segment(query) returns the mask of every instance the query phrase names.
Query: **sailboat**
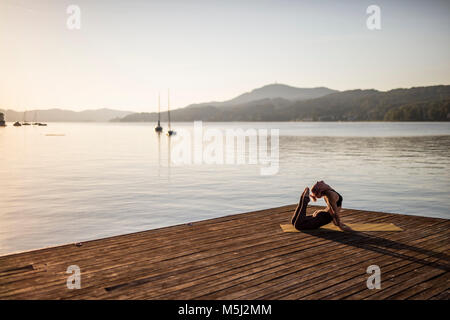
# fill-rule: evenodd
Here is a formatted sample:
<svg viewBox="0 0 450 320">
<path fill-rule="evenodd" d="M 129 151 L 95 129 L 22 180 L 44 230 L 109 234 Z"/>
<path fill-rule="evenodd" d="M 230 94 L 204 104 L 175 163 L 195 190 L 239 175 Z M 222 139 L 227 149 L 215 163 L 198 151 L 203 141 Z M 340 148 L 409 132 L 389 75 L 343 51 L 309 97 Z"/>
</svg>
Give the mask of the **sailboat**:
<svg viewBox="0 0 450 320">
<path fill-rule="evenodd" d="M 160 124 L 160 95 L 158 95 L 158 122 L 156 127 L 155 128 L 155 132 L 160 133 L 164 130 L 163 129 Z"/>
<path fill-rule="evenodd" d="M 170 93 L 168 90 L 168 129 L 167 136 L 171 136 L 176 134 L 176 132 L 172 130 L 171 129 L 170 112 Z"/>
<path fill-rule="evenodd" d="M 42 126 L 47 126 L 47 124 L 43 123 L 37 122 L 37 111 L 35 111 L 34 116 L 33 123 L 32 123 L 33 125 Z"/>
<path fill-rule="evenodd" d="M 25 111 L 24 114 L 24 119 L 22 125 L 29 125 L 31 124 L 26 121 L 26 115 L 27 111 Z"/>
<path fill-rule="evenodd" d="M 33 125 L 39 125 L 39 123 L 37 121 L 37 111 L 35 110 L 34 114 L 34 118 L 32 124 Z"/>
</svg>

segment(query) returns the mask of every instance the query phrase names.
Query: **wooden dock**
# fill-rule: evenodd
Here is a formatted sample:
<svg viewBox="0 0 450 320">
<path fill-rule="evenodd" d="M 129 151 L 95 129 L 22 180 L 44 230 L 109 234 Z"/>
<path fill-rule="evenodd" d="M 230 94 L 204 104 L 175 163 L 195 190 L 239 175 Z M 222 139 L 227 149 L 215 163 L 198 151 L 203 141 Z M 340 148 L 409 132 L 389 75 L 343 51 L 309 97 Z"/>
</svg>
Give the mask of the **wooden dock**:
<svg viewBox="0 0 450 320">
<path fill-rule="evenodd" d="M 81 245 L 71 244 L 0 257 L 0 299 L 449 299 L 450 277 L 449 250 L 450 220 L 424 217 L 344 209 L 343 222 L 389 222 L 403 228 L 403 232 L 368 232 L 356 234 L 321 230 L 298 233 L 283 233 L 279 223 L 288 223 L 295 206 L 285 206 L 277 208 L 235 215 L 86 242 Z M 368 290 L 366 282 L 369 275 L 366 271 L 369 265 L 378 265 L 381 269 L 381 289 Z M 81 289 L 67 289 L 66 282 L 69 275 L 65 272 L 70 265 L 78 265 L 81 271 Z M 318 207 L 309 207 L 309 213 Z"/>
</svg>

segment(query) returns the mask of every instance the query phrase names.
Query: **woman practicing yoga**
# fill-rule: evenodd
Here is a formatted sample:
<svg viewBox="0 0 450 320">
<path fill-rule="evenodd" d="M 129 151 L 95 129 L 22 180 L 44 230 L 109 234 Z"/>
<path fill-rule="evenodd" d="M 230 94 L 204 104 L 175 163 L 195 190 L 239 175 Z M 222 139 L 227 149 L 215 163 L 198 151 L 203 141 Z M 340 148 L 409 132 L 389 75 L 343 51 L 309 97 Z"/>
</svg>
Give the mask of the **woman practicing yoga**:
<svg viewBox="0 0 450 320">
<path fill-rule="evenodd" d="M 291 222 L 297 230 L 307 230 L 316 229 L 333 221 L 335 225 L 344 231 L 352 231 L 352 229 L 343 223 L 340 218 L 339 214 L 342 204 L 343 197 L 328 185 L 322 181 L 318 181 L 311 189 L 311 196 L 308 187 L 306 187 L 301 196 L 297 207 L 292 217 Z M 319 198 L 324 197 L 324 199 L 327 204 L 327 208 L 325 209 L 315 211 L 312 216 L 306 216 L 306 212 L 307 206 L 310 200 L 310 196 L 315 202 Z"/>
</svg>

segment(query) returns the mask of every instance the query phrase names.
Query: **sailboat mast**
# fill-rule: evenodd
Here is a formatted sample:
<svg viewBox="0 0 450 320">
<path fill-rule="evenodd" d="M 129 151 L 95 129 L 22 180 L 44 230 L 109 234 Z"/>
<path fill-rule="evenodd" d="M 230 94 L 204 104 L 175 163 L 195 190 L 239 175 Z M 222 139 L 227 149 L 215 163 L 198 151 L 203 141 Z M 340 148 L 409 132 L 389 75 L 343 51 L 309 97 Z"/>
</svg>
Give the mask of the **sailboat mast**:
<svg viewBox="0 0 450 320">
<path fill-rule="evenodd" d="M 168 127 L 170 131 L 171 126 L 170 119 L 170 92 L 168 88 Z"/>
<path fill-rule="evenodd" d="M 158 122 L 156 127 L 155 128 L 155 133 L 156 131 L 159 135 L 163 130 L 163 129 L 160 124 L 160 94 L 158 91 Z"/>
<path fill-rule="evenodd" d="M 160 126 L 160 92 L 158 95 L 158 126 Z"/>
</svg>

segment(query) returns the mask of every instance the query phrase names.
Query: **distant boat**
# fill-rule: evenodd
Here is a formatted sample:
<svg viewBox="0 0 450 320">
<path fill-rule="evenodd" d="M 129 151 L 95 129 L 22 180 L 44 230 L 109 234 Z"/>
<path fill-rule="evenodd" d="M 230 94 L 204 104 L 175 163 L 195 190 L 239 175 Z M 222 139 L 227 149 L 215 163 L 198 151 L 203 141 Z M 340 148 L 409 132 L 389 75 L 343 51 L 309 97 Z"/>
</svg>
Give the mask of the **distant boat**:
<svg viewBox="0 0 450 320">
<path fill-rule="evenodd" d="M 31 124 L 35 125 L 39 125 L 39 123 L 37 121 L 37 111 L 35 111 L 34 116 L 33 123 Z"/>
<path fill-rule="evenodd" d="M 17 127 L 19 126 L 21 126 L 23 125 L 19 122 L 17 121 L 12 125 Z"/>
<path fill-rule="evenodd" d="M 34 116 L 33 123 L 32 123 L 33 125 L 42 126 L 47 126 L 47 124 L 43 123 L 37 122 L 37 111 L 35 111 Z"/>
<path fill-rule="evenodd" d="M 4 114 L 2 113 L 0 113 L 0 127 L 6 127 L 6 122 L 4 120 Z"/>
<path fill-rule="evenodd" d="M 164 130 L 163 129 L 160 124 L 160 95 L 158 95 L 158 122 L 156 127 L 155 128 L 155 132 L 160 133 Z"/>
<path fill-rule="evenodd" d="M 26 115 L 27 111 L 25 111 L 24 114 L 24 119 L 22 125 L 29 125 L 31 124 L 26 121 Z"/>
<path fill-rule="evenodd" d="M 176 134 L 176 132 L 172 130 L 171 129 L 170 112 L 170 94 L 168 90 L 168 129 L 167 136 L 171 136 Z"/>
</svg>

